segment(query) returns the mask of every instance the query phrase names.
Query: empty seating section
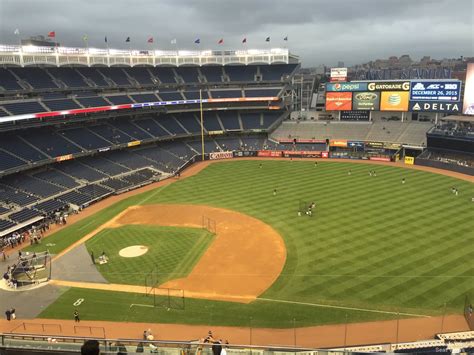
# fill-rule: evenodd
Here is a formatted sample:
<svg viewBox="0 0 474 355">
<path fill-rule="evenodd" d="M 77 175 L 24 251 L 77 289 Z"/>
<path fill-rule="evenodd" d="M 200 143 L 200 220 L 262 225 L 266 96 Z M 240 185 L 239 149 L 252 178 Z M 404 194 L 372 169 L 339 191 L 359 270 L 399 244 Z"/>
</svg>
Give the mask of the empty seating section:
<svg viewBox="0 0 474 355">
<path fill-rule="evenodd" d="M 199 83 L 199 75 L 198 68 L 196 67 L 180 67 L 176 69 L 178 74 L 186 83 Z"/>
<path fill-rule="evenodd" d="M 10 134 L 4 134 L 0 136 L 0 148 L 6 151 L 14 154 L 30 163 L 44 160 L 49 158 L 46 155 L 42 154 L 40 150 L 36 149 L 23 141 L 18 137 L 14 135 Z M 40 134 L 40 132 L 37 133 Z"/>
<path fill-rule="evenodd" d="M 161 83 L 168 84 L 176 84 L 175 75 L 172 67 L 157 67 L 155 68 L 150 68 L 151 73 L 152 72 L 153 76 L 157 77 Z"/>
<path fill-rule="evenodd" d="M 77 190 L 79 192 L 86 195 L 90 196 L 95 199 L 96 198 L 101 198 L 103 197 L 111 194 L 110 190 L 101 186 L 97 184 L 91 184 L 82 187 Z"/>
<path fill-rule="evenodd" d="M 200 99 L 201 96 L 203 100 L 204 99 L 208 99 L 209 97 L 208 93 L 206 90 L 202 90 L 201 95 L 200 97 L 200 91 L 187 91 L 183 92 L 183 95 L 189 100 L 196 100 Z"/>
<path fill-rule="evenodd" d="M 13 91 L 16 90 L 22 90 L 23 88 L 18 84 L 18 80 L 17 79 L 8 69 L 4 68 L 0 68 L 0 89 L 9 90 Z"/>
<path fill-rule="evenodd" d="M 242 93 L 241 90 L 211 90 L 211 94 L 212 98 L 238 98 L 242 97 Z"/>
<path fill-rule="evenodd" d="M 97 97 L 85 97 L 77 98 L 76 100 L 83 106 L 87 108 L 89 107 L 93 107 L 110 106 L 110 105 L 104 98 L 96 96 Z"/>
<path fill-rule="evenodd" d="M 39 102 L 35 101 L 31 101 L 29 102 L 25 102 L 9 103 L 3 104 L 3 107 L 11 113 L 15 115 L 19 115 L 23 114 L 34 113 L 44 112 L 47 111 Z"/>
<path fill-rule="evenodd" d="M 121 86 L 130 86 L 131 84 L 122 68 L 116 67 L 109 67 L 107 68 L 99 68 L 99 71 L 105 76 L 112 80 L 116 85 Z"/>
<path fill-rule="evenodd" d="M 231 81 L 242 82 L 255 81 L 255 77 L 257 73 L 258 66 L 254 65 L 249 65 L 247 66 L 226 66 L 225 65 L 224 70 L 229 77 Z"/>
<path fill-rule="evenodd" d="M 185 144 L 182 144 L 182 142 L 167 142 L 165 143 L 160 145 L 160 148 L 169 152 L 181 159 L 183 160 L 183 161 L 179 163 L 181 164 L 193 157 L 196 153 Z"/>
<path fill-rule="evenodd" d="M 152 118 L 148 118 L 146 119 L 142 119 L 134 121 L 134 124 L 146 131 L 149 134 L 155 137 L 162 137 L 171 135 Z"/>
<path fill-rule="evenodd" d="M 200 68 L 201 73 L 206 77 L 207 82 L 212 83 L 221 83 L 222 81 L 223 74 L 222 67 L 220 66 L 204 66 Z"/>
<path fill-rule="evenodd" d="M 277 97 L 280 92 L 282 88 L 271 88 L 267 89 L 246 89 L 245 92 L 245 96 L 248 97 Z"/>
<path fill-rule="evenodd" d="M 94 134 L 85 128 L 72 128 L 74 129 L 69 129 L 61 131 L 62 135 L 72 141 L 86 150 L 90 150 L 102 148 L 107 147 L 111 145 L 111 143 L 105 140 Z"/>
<path fill-rule="evenodd" d="M 46 201 L 45 201 L 35 205 L 34 208 L 39 211 L 41 211 L 47 214 L 57 211 L 61 210 L 66 207 L 66 203 L 60 201 L 55 199 L 51 199 Z"/>
<path fill-rule="evenodd" d="M 48 72 L 56 78 L 63 82 L 67 87 L 76 88 L 90 87 L 84 80 L 82 76 L 73 68 L 62 67 L 60 68 L 47 68 Z"/>
<path fill-rule="evenodd" d="M 117 164 L 105 158 L 101 157 L 88 157 L 81 160 L 81 163 L 87 165 L 92 168 L 111 176 L 121 174 L 129 171 L 129 169 L 123 166 Z"/>
<path fill-rule="evenodd" d="M 223 111 L 218 113 L 225 130 L 242 130 L 239 119 L 238 114 L 236 111 L 232 112 L 229 112 Z"/>
<path fill-rule="evenodd" d="M 262 149 L 265 140 L 264 138 L 248 137 L 242 137 L 241 139 L 243 143 L 242 148 L 242 149 L 249 150 L 257 150 Z"/>
<path fill-rule="evenodd" d="M 20 211 L 13 213 L 8 216 L 8 218 L 16 222 L 21 223 L 29 220 L 42 215 L 42 213 L 33 209 L 25 208 Z"/>
<path fill-rule="evenodd" d="M 91 197 L 77 192 L 75 191 L 71 191 L 57 197 L 57 200 L 58 199 L 67 203 L 76 204 L 74 205 L 81 206 L 90 203 L 90 202 L 95 199 Z"/>
<path fill-rule="evenodd" d="M 24 140 L 28 142 L 43 152 L 51 157 L 56 157 L 69 154 L 75 153 L 79 153 L 81 150 L 77 146 L 63 138 L 59 135 L 53 132 L 46 130 L 42 130 L 36 129 L 21 136 Z"/>
<path fill-rule="evenodd" d="M 204 127 L 207 131 L 222 131 L 223 129 L 220 124 L 217 117 L 215 112 L 209 112 L 204 115 L 203 119 L 203 123 Z"/>
<path fill-rule="evenodd" d="M 260 72 L 263 81 L 281 81 L 282 77 L 291 74 L 296 68 L 298 64 L 275 64 L 271 65 L 260 65 Z"/>
<path fill-rule="evenodd" d="M 209 139 L 205 139 L 204 144 L 204 149 L 205 153 L 220 151 L 219 147 L 218 147 L 214 141 Z M 200 141 L 188 141 L 190 142 L 186 142 L 186 144 L 193 148 L 196 152 L 200 154 L 202 150 Z"/>
<path fill-rule="evenodd" d="M 110 101 L 113 105 L 128 104 L 133 103 L 133 101 L 126 95 L 114 95 L 112 96 L 105 96 L 109 102 Z"/>
<path fill-rule="evenodd" d="M 223 151 L 232 150 L 236 150 L 240 149 L 241 143 L 239 139 L 233 138 L 220 138 L 215 140 L 217 144 L 221 147 Z"/>
<path fill-rule="evenodd" d="M 136 103 L 151 102 L 156 102 L 160 101 L 157 96 L 151 93 L 147 94 L 134 94 L 130 95 L 134 101 L 138 102 Z"/>
<path fill-rule="evenodd" d="M 55 169 L 57 169 L 68 175 L 72 176 L 76 179 L 85 180 L 91 182 L 95 182 L 95 181 L 103 179 L 108 176 L 98 171 L 87 166 L 74 161 L 65 162 L 55 165 Z"/>
<path fill-rule="evenodd" d="M 72 99 L 61 99 L 57 100 L 53 100 L 43 101 L 44 106 L 45 105 L 52 111 L 68 110 L 73 109 L 80 109 L 81 107 L 75 103 Z"/>
<path fill-rule="evenodd" d="M 56 185 L 51 184 L 43 180 L 38 179 L 25 175 L 14 175 L 13 177 L 9 176 L 1 181 L 2 183 L 8 185 L 13 188 L 21 190 L 27 193 L 43 197 L 47 197 L 52 196 L 64 190 L 64 188 Z"/>
<path fill-rule="evenodd" d="M 53 184 L 62 186 L 66 188 L 73 188 L 79 185 L 78 184 L 73 178 L 72 178 L 56 170 L 47 170 L 45 171 L 39 172 L 33 175 L 35 178 L 50 182 L 54 183 Z"/>
<path fill-rule="evenodd" d="M 10 70 L 23 80 L 27 81 L 34 89 L 57 89 L 58 87 L 53 81 L 46 71 L 40 68 L 33 67 L 15 68 L 10 68 Z"/>
<path fill-rule="evenodd" d="M 189 133 L 199 133 L 201 130 L 200 124 L 196 117 L 193 113 L 182 113 L 178 115 L 175 115 L 175 117 L 181 124 Z"/>
<path fill-rule="evenodd" d="M 3 117 L 10 116 L 9 112 L 8 114 L 0 105 L 0 117 Z"/>
<path fill-rule="evenodd" d="M 259 129 L 263 128 L 261 124 L 261 114 L 259 113 L 240 113 L 242 124 L 244 130 L 249 129 Z"/>
<path fill-rule="evenodd" d="M 265 129 L 269 128 L 271 126 L 276 122 L 277 122 L 280 117 L 281 117 L 281 113 L 277 112 L 268 112 L 263 114 L 263 125 Z"/>
<path fill-rule="evenodd" d="M 182 100 L 184 99 L 180 92 L 175 91 L 173 92 L 161 92 L 161 90 L 158 94 L 158 95 L 162 100 L 163 101 L 175 101 Z"/>
<path fill-rule="evenodd" d="M 0 215 L 6 214 L 6 213 L 10 212 L 10 209 L 2 206 L 0 206 Z"/>
<path fill-rule="evenodd" d="M 171 133 L 175 135 L 184 134 L 188 134 L 185 131 L 174 118 L 173 116 L 169 115 L 163 115 L 156 118 L 157 122 L 167 130 Z"/>
<path fill-rule="evenodd" d="M 82 67 L 80 68 L 76 68 L 76 70 L 86 78 L 93 84 L 98 87 L 106 87 L 110 85 L 105 81 L 105 80 L 102 75 L 98 72 L 97 68 L 86 67 Z"/>
<path fill-rule="evenodd" d="M 0 185 L 0 194 L 2 197 L 2 202 L 8 205 L 12 203 L 16 204 L 20 206 L 24 206 L 39 200 L 38 198 L 23 192 L 16 190 L 10 188 L 4 185 Z"/>
<path fill-rule="evenodd" d="M 0 219 L 0 231 L 4 231 L 9 229 L 15 226 L 17 223 L 10 221 L 2 219 Z"/>
<path fill-rule="evenodd" d="M 122 179 L 128 182 L 129 182 L 130 185 L 139 185 L 149 180 L 149 178 L 139 172 L 135 172 L 135 173 L 130 174 L 123 177 Z"/>
<path fill-rule="evenodd" d="M 46 93 L 42 93 L 41 96 L 43 100 L 48 100 L 63 99 L 67 98 L 67 95 L 65 93 L 61 92 L 44 92 Z"/>
<path fill-rule="evenodd" d="M 147 148 L 136 151 L 136 154 L 142 157 L 146 157 L 150 162 L 153 161 L 155 167 L 166 172 L 170 173 L 176 170 L 180 166 L 185 163 L 180 158 L 166 150 L 156 147 Z"/>
<path fill-rule="evenodd" d="M 121 131 L 117 128 L 113 126 L 106 124 L 91 126 L 87 128 L 98 135 L 105 138 L 108 141 L 114 144 L 121 144 L 130 142 L 134 139 L 125 133 Z"/>
<path fill-rule="evenodd" d="M 1 150 L 0 151 L 0 171 L 6 171 L 6 170 L 21 166 L 25 164 L 25 162 L 14 156 L 8 153 Z"/>
<path fill-rule="evenodd" d="M 131 169 L 137 169 L 142 168 L 148 166 L 154 166 L 153 162 L 146 159 L 139 155 L 132 153 L 128 151 L 119 151 L 108 157 L 108 159 L 119 164 L 127 167 Z"/>
<path fill-rule="evenodd" d="M 108 179 L 101 182 L 101 185 L 108 187 L 115 191 L 118 191 L 126 189 L 130 187 L 131 187 L 129 183 L 124 181 L 120 179 L 114 178 L 110 178 L 112 179 Z"/>
<path fill-rule="evenodd" d="M 155 84 L 148 69 L 144 67 L 134 67 L 132 68 L 123 68 L 124 71 L 130 76 L 137 80 L 139 84 L 144 85 L 151 85 Z"/>
<path fill-rule="evenodd" d="M 110 123 L 112 125 L 122 131 L 125 132 L 131 137 L 136 140 L 141 140 L 148 139 L 152 138 L 152 136 L 148 134 L 137 126 L 132 123 L 132 122 L 122 120 L 118 120 Z"/>
</svg>

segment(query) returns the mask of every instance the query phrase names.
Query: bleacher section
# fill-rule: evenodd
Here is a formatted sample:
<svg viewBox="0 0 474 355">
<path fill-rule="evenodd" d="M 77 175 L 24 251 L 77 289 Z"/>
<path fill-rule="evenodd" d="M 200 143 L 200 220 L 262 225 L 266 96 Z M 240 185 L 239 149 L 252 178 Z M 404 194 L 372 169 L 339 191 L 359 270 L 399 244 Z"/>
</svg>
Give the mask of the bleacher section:
<svg viewBox="0 0 474 355">
<path fill-rule="evenodd" d="M 282 138 L 286 139 L 290 137 L 304 139 L 314 139 L 318 140 L 333 139 L 344 139 L 358 141 L 375 141 L 419 145 L 426 144 L 426 132 L 434 125 L 426 122 L 402 122 L 386 121 L 364 122 L 347 122 L 333 121 L 327 122 L 323 121 L 309 122 L 308 121 L 294 122 L 285 121 L 271 134 L 275 139 Z"/>
</svg>

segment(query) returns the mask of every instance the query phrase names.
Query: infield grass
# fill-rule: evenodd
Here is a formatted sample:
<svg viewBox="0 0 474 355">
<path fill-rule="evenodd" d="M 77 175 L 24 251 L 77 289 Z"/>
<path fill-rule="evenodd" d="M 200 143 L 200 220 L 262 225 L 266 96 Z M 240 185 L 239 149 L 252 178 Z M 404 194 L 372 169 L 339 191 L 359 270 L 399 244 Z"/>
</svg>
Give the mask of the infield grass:
<svg viewBox="0 0 474 355">
<path fill-rule="evenodd" d="M 160 190 L 137 195 L 61 231 L 61 238 L 54 236 L 46 240 L 57 240 L 56 252 L 108 220 L 128 206 L 136 204 L 179 203 L 201 204 L 231 209 L 253 216 L 273 226 L 283 236 L 287 250 L 287 260 L 281 276 L 261 297 L 269 299 L 345 306 L 435 315 L 441 314 L 445 303 L 448 313 L 462 313 L 465 294 L 474 295 L 474 204 L 470 201 L 474 194 L 474 184 L 449 177 L 421 171 L 392 167 L 329 161 L 316 164 L 310 161 L 263 161 L 263 167 L 259 168 L 260 161 L 246 160 L 212 164 L 197 175 L 176 182 Z M 318 308 L 306 307 L 311 312 L 314 323 L 344 321 L 340 311 Z M 299 200 L 317 202 L 315 217 L 297 217 Z M 269 318 L 260 301 L 248 306 L 258 319 Z M 291 313 L 301 306 L 296 304 L 272 304 L 279 310 Z M 230 306 L 225 302 L 212 302 L 215 312 Z M 388 315 L 367 313 L 368 319 L 380 319 Z M 58 315 L 53 304 L 45 313 Z M 453 185 L 461 192 L 456 197 L 451 191 Z M 369 170 L 376 170 L 377 177 L 368 176 Z M 222 320 L 214 319 L 214 324 L 221 324 Z M 330 318 L 322 315 L 333 312 Z M 276 187 L 278 195 L 271 194 Z"/>
<path fill-rule="evenodd" d="M 205 230 L 194 228 L 161 227 L 155 226 L 127 225 L 117 228 L 105 229 L 85 243 L 89 253 L 93 252 L 98 257 L 104 250 L 109 259 L 109 263 L 96 266 L 106 280 L 112 283 L 140 285 L 145 285 L 145 276 L 151 274 L 149 282 L 153 279 L 153 286 L 156 282 L 163 283 L 171 279 L 186 277 L 193 268 L 212 241 L 213 235 Z M 138 257 L 126 258 L 119 255 L 120 250 L 133 245 L 142 245 L 148 247 L 147 253 Z"/>
</svg>

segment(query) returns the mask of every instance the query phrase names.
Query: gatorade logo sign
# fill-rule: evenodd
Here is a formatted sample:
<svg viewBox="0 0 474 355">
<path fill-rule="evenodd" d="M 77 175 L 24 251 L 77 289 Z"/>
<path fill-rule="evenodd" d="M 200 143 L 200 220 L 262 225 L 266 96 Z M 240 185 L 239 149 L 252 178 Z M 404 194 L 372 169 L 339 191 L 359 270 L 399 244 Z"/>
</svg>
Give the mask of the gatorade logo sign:
<svg viewBox="0 0 474 355">
<path fill-rule="evenodd" d="M 368 90 L 371 91 L 409 91 L 410 89 L 410 82 L 408 81 L 406 82 L 372 82 L 368 83 Z"/>
</svg>

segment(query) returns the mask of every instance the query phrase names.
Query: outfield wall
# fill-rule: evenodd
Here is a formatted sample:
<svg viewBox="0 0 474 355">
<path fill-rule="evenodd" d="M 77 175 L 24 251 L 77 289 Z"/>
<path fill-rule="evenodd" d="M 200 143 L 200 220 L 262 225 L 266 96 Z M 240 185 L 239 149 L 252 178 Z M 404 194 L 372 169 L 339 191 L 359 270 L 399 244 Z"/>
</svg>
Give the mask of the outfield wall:
<svg viewBox="0 0 474 355">
<path fill-rule="evenodd" d="M 419 165 L 424 166 L 431 167 L 439 169 L 452 171 L 467 175 L 474 176 L 474 168 L 470 167 L 462 166 L 454 164 L 444 163 L 445 162 L 424 159 L 416 158 L 415 161 L 415 165 Z"/>
</svg>

